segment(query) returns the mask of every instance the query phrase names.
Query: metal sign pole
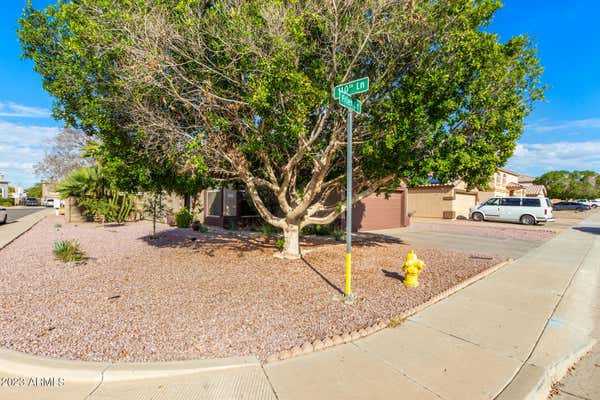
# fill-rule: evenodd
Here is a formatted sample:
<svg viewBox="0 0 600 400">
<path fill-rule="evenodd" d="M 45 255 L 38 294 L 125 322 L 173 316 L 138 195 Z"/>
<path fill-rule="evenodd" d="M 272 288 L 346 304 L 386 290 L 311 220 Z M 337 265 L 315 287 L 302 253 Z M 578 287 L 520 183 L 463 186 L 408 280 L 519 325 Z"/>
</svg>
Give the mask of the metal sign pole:
<svg viewBox="0 0 600 400">
<path fill-rule="evenodd" d="M 352 133 L 353 111 L 348 108 L 347 121 L 347 190 L 346 197 L 347 195 L 346 204 L 346 257 L 345 292 L 346 298 L 351 298 L 352 294 L 351 284 L 352 285 L 351 251 L 352 245 L 351 241 L 352 219 Z"/>
</svg>

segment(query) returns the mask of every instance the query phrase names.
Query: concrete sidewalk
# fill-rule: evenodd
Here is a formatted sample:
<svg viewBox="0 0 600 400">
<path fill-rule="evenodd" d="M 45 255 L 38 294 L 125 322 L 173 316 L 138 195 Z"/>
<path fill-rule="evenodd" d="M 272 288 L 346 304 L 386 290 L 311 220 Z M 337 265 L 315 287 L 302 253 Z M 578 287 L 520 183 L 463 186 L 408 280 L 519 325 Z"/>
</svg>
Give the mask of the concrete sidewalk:
<svg viewBox="0 0 600 400">
<path fill-rule="evenodd" d="M 0 250 L 6 246 L 27 231 L 38 222 L 45 217 L 54 213 L 54 211 L 49 209 L 44 208 L 19 218 L 18 220 L 4 225 L 0 225 Z"/>
<path fill-rule="evenodd" d="M 405 320 L 399 327 L 387 329 L 359 340 L 300 357 L 261 365 L 254 360 L 246 360 L 242 368 L 223 360 L 206 361 L 205 369 L 162 370 L 160 365 L 151 366 L 78 363 L 54 366 L 52 362 L 8 351 L 0 354 L 0 376 L 57 376 L 65 378 L 65 384 L 58 388 L 0 388 L 0 399 L 30 399 L 34 389 L 36 398 L 59 399 L 315 399 L 454 399 L 461 400 L 484 399 L 545 399 L 553 381 L 559 379 L 566 369 L 590 348 L 600 336 L 600 323 L 597 312 L 600 299 L 600 214 L 595 214 L 578 226 L 554 238 L 484 279 Z M 76 367 L 86 369 L 86 365 L 95 371 L 86 378 L 70 370 Z M 144 373 L 146 368 L 156 368 L 150 373 Z"/>
</svg>

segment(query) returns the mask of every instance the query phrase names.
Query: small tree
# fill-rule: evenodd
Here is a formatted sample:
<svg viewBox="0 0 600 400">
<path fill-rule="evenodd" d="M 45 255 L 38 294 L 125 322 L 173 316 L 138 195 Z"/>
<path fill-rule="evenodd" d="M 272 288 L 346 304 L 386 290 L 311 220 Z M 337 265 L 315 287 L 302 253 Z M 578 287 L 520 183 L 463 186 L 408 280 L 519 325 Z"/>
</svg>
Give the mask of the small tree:
<svg viewBox="0 0 600 400">
<path fill-rule="evenodd" d="M 144 206 L 144 213 L 152 215 L 153 229 L 153 236 L 156 236 L 156 220 L 163 218 L 167 215 L 168 210 L 162 201 L 163 197 L 163 191 L 156 191 L 151 193 L 151 195 L 147 197 Z"/>
</svg>

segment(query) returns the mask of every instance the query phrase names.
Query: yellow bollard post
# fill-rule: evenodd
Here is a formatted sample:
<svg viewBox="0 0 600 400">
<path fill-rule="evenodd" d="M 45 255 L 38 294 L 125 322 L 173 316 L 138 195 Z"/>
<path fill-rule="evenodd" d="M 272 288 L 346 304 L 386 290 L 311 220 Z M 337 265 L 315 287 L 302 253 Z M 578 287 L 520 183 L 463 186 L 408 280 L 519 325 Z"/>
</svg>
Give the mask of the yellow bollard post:
<svg viewBox="0 0 600 400">
<path fill-rule="evenodd" d="M 405 263 L 403 267 L 403 271 L 405 272 L 405 278 L 403 282 L 405 286 L 412 287 L 417 287 L 419 284 L 418 277 L 422 269 L 426 265 L 423 261 L 418 259 L 413 249 L 408 254 Z"/>
<path fill-rule="evenodd" d="M 351 253 L 346 253 L 345 263 L 346 267 L 345 282 L 345 294 L 348 298 L 348 296 L 352 296 L 352 291 L 351 286 L 352 282 L 351 271 Z"/>
</svg>

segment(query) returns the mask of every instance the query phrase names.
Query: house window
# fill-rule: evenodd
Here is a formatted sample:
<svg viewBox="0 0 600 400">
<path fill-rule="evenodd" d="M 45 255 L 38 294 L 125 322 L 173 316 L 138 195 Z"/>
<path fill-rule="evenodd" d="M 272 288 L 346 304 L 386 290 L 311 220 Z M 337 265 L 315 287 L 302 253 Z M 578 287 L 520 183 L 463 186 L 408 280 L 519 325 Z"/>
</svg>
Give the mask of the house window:
<svg viewBox="0 0 600 400">
<path fill-rule="evenodd" d="M 207 190 L 207 203 L 206 205 L 207 209 L 207 215 L 215 217 L 221 217 L 222 213 L 222 191 L 218 190 Z"/>
<path fill-rule="evenodd" d="M 227 189 L 223 191 L 225 196 L 224 205 L 224 209 L 223 216 L 237 216 L 237 190 L 229 190 Z"/>
<path fill-rule="evenodd" d="M 507 178 L 506 174 L 503 173 L 502 176 L 502 184 L 505 185 L 506 185 Z"/>
<path fill-rule="evenodd" d="M 501 183 L 501 179 L 500 174 L 497 173 L 493 176 L 495 176 L 495 181 L 496 185 L 499 185 Z"/>
</svg>

